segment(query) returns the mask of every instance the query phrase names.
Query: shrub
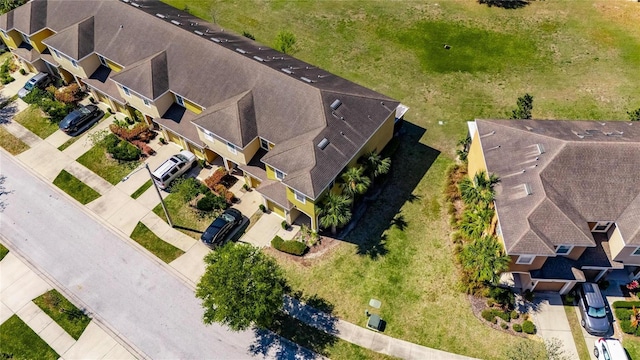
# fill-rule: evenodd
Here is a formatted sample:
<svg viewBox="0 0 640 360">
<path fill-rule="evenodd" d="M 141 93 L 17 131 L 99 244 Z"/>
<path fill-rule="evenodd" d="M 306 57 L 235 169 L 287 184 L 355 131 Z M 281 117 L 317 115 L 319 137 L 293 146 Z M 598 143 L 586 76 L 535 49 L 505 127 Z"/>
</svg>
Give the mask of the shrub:
<svg viewBox="0 0 640 360">
<path fill-rule="evenodd" d="M 112 108 L 108 107 L 107 109 L 108 113 L 113 114 L 114 114 L 114 110 L 113 112 Z"/>
<path fill-rule="evenodd" d="M 22 67 L 19 71 L 21 75 L 26 75 L 26 72 Z"/>
<path fill-rule="evenodd" d="M 527 289 L 524 293 L 524 296 L 525 300 L 530 302 L 533 301 L 534 297 L 534 293 L 531 291 Z"/>
<path fill-rule="evenodd" d="M 495 317 L 494 313 L 492 309 L 486 309 L 481 312 L 481 316 L 486 320 L 491 322 Z"/>
<path fill-rule="evenodd" d="M 635 333 L 637 329 L 631 325 L 631 321 L 627 319 L 628 320 L 620 320 L 620 327 L 623 332 L 629 334 L 633 334 Z"/>
<path fill-rule="evenodd" d="M 197 202 L 196 206 L 198 210 L 207 211 L 211 211 L 214 209 L 225 209 L 226 205 L 225 201 L 220 197 L 210 193 L 204 197 Z"/>
<path fill-rule="evenodd" d="M 95 104 L 95 99 L 94 98 L 90 96 L 88 99 L 91 103 Z"/>
<path fill-rule="evenodd" d="M 230 204 L 234 203 L 236 200 L 236 198 L 233 192 L 229 191 L 226 191 L 225 196 L 225 201 Z"/>
<path fill-rule="evenodd" d="M 288 240 L 286 241 L 279 237 L 280 236 L 275 236 L 271 242 L 271 246 L 280 251 L 294 255 L 300 256 L 304 254 L 308 248 L 307 249 L 307 245 L 301 242 L 293 240 Z"/>
<path fill-rule="evenodd" d="M 260 211 L 264 213 L 266 213 L 267 210 L 264 204 L 260 204 L 259 207 Z"/>
<path fill-rule="evenodd" d="M 508 329 L 508 324 L 504 322 L 501 323 L 501 328 L 505 330 Z"/>
<path fill-rule="evenodd" d="M 227 188 L 222 184 L 216 184 L 214 187 L 213 191 L 220 195 L 220 196 L 224 196 L 227 191 Z"/>
<path fill-rule="evenodd" d="M 296 39 L 295 35 L 291 32 L 286 30 L 282 30 L 277 34 L 274 45 L 274 49 L 286 54 L 292 54 L 295 50 Z"/>
<path fill-rule="evenodd" d="M 117 146 L 120 141 L 118 137 L 113 134 L 109 134 L 103 138 L 101 142 L 105 147 L 107 151 L 107 152 L 111 153 L 116 146 Z"/>
<path fill-rule="evenodd" d="M 0 82 L 4 85 L 5 85 L 14 81 L 15 81 L 15 78 L 7 74 L 3 74 L 1 75 L 0 76 Z"/>
<path fill-rule="evenodd" d="M 496 316 L 500 317 L 500 318 L 506 322 L 508 322 L 511 320 L 510 313 L 510 312 L 497 311 Z"/>
<path fill-rule="evenodd" d="M 146 143 L 140 140 L 132 140 L 131 143 L 140 149 L 144 155 L 148 156 L 153 155 L 155 154 L 155 150 L 152 148 Z"/>
<path fill-rule="evenodd" d="M 67 104 L 57 101 L 46 98 L 41 100 L 41 104 L 40 105 L 43 111 L 45 111 L 49 116 L 51 122 L 59 123 L 63 118 L 69 114 L 69 112 L 73 109 L 73 105 Z"/>
<path fill-rule="evenodd" d="M 69 85 L 59 89 L 54 93 L 55 99 L 59 101 L 67 104 L 71 104 L 76 102 L 80 100 L 80 88 L 77 83 L 73 83 Z"/>
<path fill-rule="evenodd" d="M 613 307 L 616 309 L 631 309 L 634 307 L 639 308 L 640 306 L 640 301 L 617 301 L 613 303 Z"/>
<path fill-rule="evenodd" d="M 512 310 L 510 314 L 511 319 L 518 319 L 519 317 L 519 312 L 518 314 L 517 310 Z"/>
<path fill-rule="evenodd" d="M 41 106 L 43 101 L 43 99 L 47 98 L 52 100 L 53 99 L 52 95 L 45 91 L 39 88 L 36 88 L 31 91 L 24 97 L 21 99 L 28 104 L 35 104 L 39 106 Z"/>
<path fill-rule="evenodd" d="M 181 197 L 184 202 L 187 202 L 194 198 L 199 194 L 203 193 L 208 192 L 208 189 L 201 184 L 198 180 L 194 178 L 190 178 L 180 177 L 174 181 L 171 188 L 171 192 L 176 194 Z"/>
<path fill-rule="evenodd" d="M 226 170 L 223 168 L 218 168 L 212 175 L 205 179 L 205 183 L 208 188 L 214 191 L 215 191 L 215 186 L 219 184 L 224 176 L 226 175 Z"/>
<path fill-rule="evenodd" d="M 522 327 L 521 325 L 516 323 L 515 325 L 514 323 L 512 327 L 514 331 L 519 333 L 522 332 Z"/>
<path fill-rule="evenodd" d="M 286 220 L 283 220 L 281 223 L 282 228 L 285 230 L 287 230 L 289 226 L 289 225 Z"/>
<path fill-rule="evenodd" d="M 124 124 L 118 121 L 113 121 L 115 122 L 108 127 L 115 134 L 125 140 L 129 141 L 137 139 L 144 141 L 143 136 L 144 133 L 150 132 L 149 126 L 144 123 L 138 123 L 131 128 L 128 128 L 125 120 Z"/>
<path fill-rule="evenodd" d="M 522 325 L 522 329 L 525 333 L 530 334 L 535 334 L 536 330 L 535 326 L 532 321 L 527 320 L 525 321 L 524 321 Z"/>
<path fill-rule="evenodd" d="M 515 302 L 515 298 L 513 293 L 510 289 L 494 286 L 489 289 L 489 296 L 497 302 L 503 306 L 508 307 L 512 307 Z"/>
<path fill-rule="evenodd" d="M 488 307 L 492 307 L 496 303 L 494 299 L 488 299 L 487 301 L 487 305 Z"/>
<path fill-rule="evenodd" d="M 123 140 L 118 143 L 118 145 L 114 147 L 111 153 L 114 159 L 122 161 L 132 161 L 140 159 L 141 151 L 137 147 L 126 141 Z"/>
</svg>

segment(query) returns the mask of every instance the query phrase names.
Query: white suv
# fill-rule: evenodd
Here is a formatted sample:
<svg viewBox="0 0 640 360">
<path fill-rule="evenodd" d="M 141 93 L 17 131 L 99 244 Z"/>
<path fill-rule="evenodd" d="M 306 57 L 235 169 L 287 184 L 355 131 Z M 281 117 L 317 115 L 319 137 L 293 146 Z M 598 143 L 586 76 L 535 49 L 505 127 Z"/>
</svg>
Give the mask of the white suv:
<svg viewBox="0 0 640 360">
<path fill-rule="evenodd" d="M 594 348 L 594 353 L 595 357 L 599 360 L 630 360 L 627 356 L 626 352 L 619 340 L 614 338 L 600 338 L 595 341 Z"/>
<path fill-rule="evenodd" d="M 153 171 L 152 176 L 159 188 L 166 189 L 170 184 L 174 180 L 196 165 L 196 157 L 191 151 L 183 150 L 178 154 L 174 155 Z"/>
</svg>

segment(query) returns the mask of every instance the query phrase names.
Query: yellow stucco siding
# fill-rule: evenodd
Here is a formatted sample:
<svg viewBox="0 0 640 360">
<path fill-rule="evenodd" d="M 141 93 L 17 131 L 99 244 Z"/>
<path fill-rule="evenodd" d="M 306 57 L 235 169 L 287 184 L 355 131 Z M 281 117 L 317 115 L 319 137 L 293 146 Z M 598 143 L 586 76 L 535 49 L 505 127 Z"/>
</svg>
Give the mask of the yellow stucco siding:
<svg viewBox="0 0 640 360">
<path fill-rule="evenodd" d="M 185 108 L 192 112 L 196 114 L 200 114 L 202 112 L 202 108 L 198 105 L 186 99 L 183 99 L 184 104 Z"/>
<path fill-rule="evenodd" d="M 6 32 L 7 37 L 0 33 L 3 40 L 7 46 L 11 49 L 15 49 L 21 44 L 23 40 L 21 35 L 15 30 L 11 30 L 11 31 Z"/>
<path fill-rule="evenodd" d="M 139 96 L 129 89 L 130 95 L 126 95 L 120 85 L 118 85 L 118 91 L 122 99 L 126 100 L 132 107 L 140 111 L 144 114 L 147 114 L 155 118 L 159 117 L 161 116 L 156 105 L 153 101 L 149 101 L 149 106 L 145 105 L 143 98 Z"/>
<path fill-rule="evenodd" d="M 616 261 L 624 262 L 626 266 L 627 265 L 640 265 L 640 256 L 634 255 L 632 253 L 636 250 L 636 246 L 627 246 L 618 228 L 616 227 L 611 234 L 609 241 L 609 245 L 612 258 Z"/>
<path fill-rule="evenodd" d="M 108 67 L 112 70 L 116 72 L 116 73 L 121 71 L 123 68 L 123 67 L 105 58 L 105 61 Z"/>
<path fill-rule="evenodd" d="M 284 209 L 273 202 L 268 200 L 267 201 L 267 208 L 272 211 L 278 215 L 283 218 L 285 218 L 285 214 Z"/>
<path fill-rule="evenodd" d="M 395 112 L 393 112 L 385 121 L 382 125 L 378 130 L 369 140 L 349 163 L 348 163 L 347 167 L 351 167 L 357 164 L 358 159 L 362 156 L 372 151 L 376 151 L 379 154 L 392 138 L 393 134 L 395 117 Z"/>
<path fill-rule="evenodd" d="M 52 31 L 48 29 L 43 29 L 43 30 L 37 33 L 32 35 L 29 37 L 31 45 L 40 53 L 42 53 L 47 47 L 41 41 L 47 38 L 53 34 L 53 31 Z"/>
<path fill-rule="evenodd" d="M 72 74 L 77 76 L 81 78 L 87 78 L 97 69 L 100 64 L 98 57 L 96 55 L 92 55 L 82 60 L 77 62 L 78 67 L 74 67 L 72 61 L 68 58 L 60 54 L 59 57 L 55 55 L 55 52 L 52 52 L 54 57 L 58 62 L 62 68 L 66 70 Z"/>
<path fill-rule="evenodd" d="M 305 213 L 311 217 L 315 217 L 315 204 L 312 200 L 305 196 L 305 202 L 303 203 L 299 201 L 295 198 L 295 195 L 293 190 L 287 187 L 286 192 L 287 199 L 297 208 Z"/>
<path fill-rule="evenodd" d="M 247 163 L 253 156 L 258 149 L 254 146 L 249 146 L 244 149 L 244 151 L 241 149 L 236 147 L 235 155 L 232 151 L 230 151 L 226 141 L 223 141 L 216 137 L 212 140 L 204 135 L 201 128 L 197 127 L 199 137 L 211 150 L 227 159 L 232 161 L 237 164 L 246 165 Z M 253 145 L 254 141 L 250 144 Z M 259 142 L 257 146 L 259 147 Z"/>
<path fill-rule="evenodd" d="M 171 105 L 173 104 L 174 100 L 173 96 L 170 92 L 166 92 L 166 93 L 157 98 L 156 100 L 151 102 L 152 106 L 156 106 L 155 107 L 159 115 L 160 116 L 164 115 Z M 153 115 L 149 113 L 146 114 L 153 116 Z M 146 105 L 143 104 L 144 107 L 147 108 Z M 141 111 L 141 112 L 145 113 L 145 111 Z M 140 108 L 137 109 L 140 110 Z"/>
<path fill-rule="evenodd" d="M 485 161 L 480 142 L 479 133 L 476 131 L 472 140 L 468 155 L 468 174 L 471 178 L 479 171 L 483 170 L 486 171 L 486 166 Z"/>
</svg>

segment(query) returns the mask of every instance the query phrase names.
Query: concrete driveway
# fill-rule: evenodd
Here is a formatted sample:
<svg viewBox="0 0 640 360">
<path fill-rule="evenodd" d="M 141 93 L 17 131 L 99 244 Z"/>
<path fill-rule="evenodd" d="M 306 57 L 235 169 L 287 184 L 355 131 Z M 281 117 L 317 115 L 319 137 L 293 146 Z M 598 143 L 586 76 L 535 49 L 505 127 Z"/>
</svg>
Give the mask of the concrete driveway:
<svg viewBox="0 0 640 360">
<path fill-rule="evenodd" d="M 562 343 L 562 347 L 566 356 L 570 359 L 577 359 L 579 358 L 571 330 L 562 302 L 560 295 L 557 293 L 540 293 L 536 292 L 533 306 L 529 313 L 531 314 L 537 329 L 537 334 L 547 341 L 557 337 Z"/>
</svg>

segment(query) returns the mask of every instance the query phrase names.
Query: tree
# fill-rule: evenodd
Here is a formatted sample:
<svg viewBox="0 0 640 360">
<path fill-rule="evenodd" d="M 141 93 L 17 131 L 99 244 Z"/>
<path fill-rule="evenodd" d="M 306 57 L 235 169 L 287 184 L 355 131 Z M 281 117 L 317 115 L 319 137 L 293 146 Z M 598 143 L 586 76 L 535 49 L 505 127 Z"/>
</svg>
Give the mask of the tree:
<svg viewBox="0 0 640 360">
<path fill-rule="evenodd" d="M 456 153 L 460 160 L 461 161 L 466 163 L 468 155 L 469 149 L 470 144 L 472 139 L 468 136 L 464 136 L 466 137 L 460 139 L 457 144 L 457 146 L 461 147 L 461 149 L 456 149 Z"/>
<path fill-rule="evenodd" d="M 479 283 L 496 283 L 499 278 L 499 274 L 507 270 L 510 262 L 510 257 L 503 253 L 502 246 L 494 236 L 489 236 L 485 235 L 464 247 L 460 254 L 460 259 L 463 269 L 472 281 Z"/>
<path fill-rule="evenodd" d="M 0 14 L 3 14 L 8 12 L 24 4 L 28 0 L 0 0 Z"/>
<path fill-rule="evenodd" d="M 204 260 L 207 265 L 207 270 L 196 287 L 196 297 L 201 298 L 204 311 L 203 320 L 206 325 L 216 322 L 229 326 L 233 331 L 240 331 L 246 329 L 254 324 L 260 327 L 268 327 L 281 310 L 285 289 L 287 285 L 281 270 L 273 259 L 264 254 L 260 250 L 249 245 L 230 243 L 207 255 Z"/>
<path fill-rule="evenodd" d="M 518 98 L 517 103 L 517 109 L 512 111 L 511 119 L 531 119 L 531 113 L 533 106 L 533 96 L 527 93 L 523 96 Z"/>
<path fill-rule="evenodd" d="M 346 225 L 350 220 L 352 215 L 350 208 L 352 201 L 347 195 L 338 195 L 328 191 L 328 193 L 320 204 L 318 211 L 320 219 L 320 225 L 325 228 L 331 228 L 332 235 L 337 233 L 337 227 Z"/>
<path fill-rule="evenodd" d="M 482 207 L 492 207 L 493 202 L 495 195 L 493 188 L 500 180 L 499 177 L 494 174 L 487 175 L 486 171 L 482 170 L 475 174 L 472 180 L 467 177 L 460 181 L 459 186 L 461 197 L 466 205 L 476 205 Z"/>
<path fill-rule="evenodd" d="M 368 177 L 364 175 L 364 168 L 361 166 L 355 166 L 349 168 L 342 173 L 341 177 L 342 181 L 341 186 L 343 193 L 354 199 L 357 196 L 365 193 L 369 187 L 371 183 L 371 181 Z"/>
<path fill-rule="evenodd" d="M 630 121 L 640 121 L 640 108 L 637 109 L 632 111 L 628 111 L 627 113 L 629 117 Z"/>
<path fill-rule="evenodd" d="M 277 35 L 274 44 L 274 48 L 279 51 L 286 54 L 290 54 L 295 52 L 296 37 L 293 33 L 287 30 L 281 30 Z"/>
<path fill-rule="evenodd" d="M 463 214 L 460 229 L 465 236 L 469 239 L 477 239 L 484 235 L 489 228 L 494 214 L 494 210 L 487 208 L 477 208 L 473 209 L 467 209 Z"/>
<path fill-rule="evenodd" d="M 365 169 L 367 174 L 371 179 L 371 186 L 377 177 L 386 174 L 390 171 L 391 159 L 387 157 L 383 159 L 379 154 L 374 151 L 370 151 L 361 158 L 361 162 Z"/>
</svg>

